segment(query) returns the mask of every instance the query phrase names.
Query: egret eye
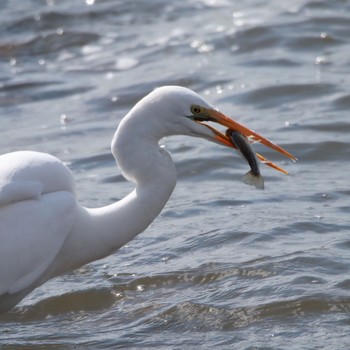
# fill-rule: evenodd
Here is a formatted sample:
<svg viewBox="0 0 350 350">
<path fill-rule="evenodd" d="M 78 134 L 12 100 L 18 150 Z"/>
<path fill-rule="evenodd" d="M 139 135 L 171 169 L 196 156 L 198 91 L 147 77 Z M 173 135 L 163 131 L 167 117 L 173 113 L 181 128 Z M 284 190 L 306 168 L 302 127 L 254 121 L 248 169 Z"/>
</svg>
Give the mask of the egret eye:
<svg viewBox="0 0 350 350">
<path fill-rule="evenodd" d="M 191 113 L 193 113 L 195 115 L 201 113 L 202 110 L 200 106 L 196 105 L 192 105 L 191 108 Z"/>
</svg>

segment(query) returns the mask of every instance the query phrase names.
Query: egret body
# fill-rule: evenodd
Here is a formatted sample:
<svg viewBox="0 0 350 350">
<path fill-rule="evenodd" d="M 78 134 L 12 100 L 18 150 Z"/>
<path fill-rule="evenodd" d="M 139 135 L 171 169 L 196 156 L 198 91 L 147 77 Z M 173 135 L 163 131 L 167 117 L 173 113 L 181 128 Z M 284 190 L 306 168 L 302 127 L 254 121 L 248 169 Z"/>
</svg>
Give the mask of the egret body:
<svg viewBox="0 0 350 350">
<path fill-rule="evenodd" d="M 164 148 L 159 146 L 159 141 L 164 137 L 177 134 L 199 137 L 231 147 L 235 147 L 228 137 L 204 122 L 218 123 L 255 139 L 293 159 L 289 153 L 251 130 L 227 117 L 194 92 L 182 87 L 169 86 L 156 89 L 136 104 L 120 123 L 112 140 L 111 149 L 114 157 L 125 178 L 135 183 L 135 189 L 124 198 L 117 202 L 100 208 L 85 208 L 78 203 L 75 194 L 75 183 L 71 172 L 60 160 L 48 154 L 28 151 L 21 151 L 0 155 L 0 313 L 9 310 L 34 289 L 51 278 L 75 269 L 87 263 L 104 257 L 114 252 L 147 228 L 163 208 L 170 196 L 176 183 L 176 171 L 170 155 Z"/>
</svg>

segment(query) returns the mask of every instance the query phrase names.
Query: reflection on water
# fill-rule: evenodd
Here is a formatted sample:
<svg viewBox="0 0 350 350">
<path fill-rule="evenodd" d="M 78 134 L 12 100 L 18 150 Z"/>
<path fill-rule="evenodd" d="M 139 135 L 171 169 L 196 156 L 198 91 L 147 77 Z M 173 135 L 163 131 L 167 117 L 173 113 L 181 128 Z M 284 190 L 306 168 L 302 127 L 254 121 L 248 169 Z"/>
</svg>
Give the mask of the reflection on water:
<svg viewBox="0 0 350 350">
<path fill-rule="evenodd" d="M 254 0 L 236 2 L 197 0 L 184 2 L 152 1 L 30 1 L 23 2 L 5 1 L 0 14 L 0 134 L 1 153 L 21 149 L 39 150 L 54 154 L 69 164 L 77 181 L 78 198 L 85 206 L 100 206 L 123 197 L 132 187 L 121 176 L 109 151 L 110 140 L 119 121 L 134 104 L 157 85 L 178 84 L 193 88 L 225 112 L 276 142 L 297 156 L 299 163 L 287 162 L 260 145 L 256 145 L 257 151 L 288 170 L 288 177 L 261 165 L 267 189 L 258 192 L 239 181 L 247 169 L 246 163 L 231 151 L 202 141 L 179 137 L 164 140 L 177 165 L 179 181 L 171 200 L 148 230 L 111 257 L 51 281 L 32 293 L 15 310 L 0 316 L 0 347 L 4 349 L 120 348 L 128 347 L 177 348 L 230 348 L 347 349 L 349 344 L 349 204 L 348 157 L 350 153 L 348 109 L 350 105 L 348 63 L 350 23 L 348 3 L 343 1 L 326 2 L 305 0 L 261 2 Z"/>
</svg>

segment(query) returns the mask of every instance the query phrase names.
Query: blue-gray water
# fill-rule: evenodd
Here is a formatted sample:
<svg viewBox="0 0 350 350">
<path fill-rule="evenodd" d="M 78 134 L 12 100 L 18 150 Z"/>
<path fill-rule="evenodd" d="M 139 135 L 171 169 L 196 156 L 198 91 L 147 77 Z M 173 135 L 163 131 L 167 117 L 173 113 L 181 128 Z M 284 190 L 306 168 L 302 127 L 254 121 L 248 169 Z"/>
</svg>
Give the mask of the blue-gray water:
<svg viewBox="0 0 350 350">
<path fill-rule="evenodd" d="M 133 187 L 124 181 L 110 154 L 109 145 L 118 122 L 137 101 L 158 85 L 177 84 L 192 88 L 229 115 L 284 147 L 300 159 L 296 164 L 284 160 L 274 152 L 258 145 L 257 150 L 290 171 L 288 177 L 261 165 L 267 188 L 263 192 L 245 185 L 239 180 L 248 169 L 247 164 L 230 150 L 204 141 L 182 137 L 166 139 L 166 144 L 178 166 L 178 185 L 166 207 L 149 229 L 112 256 L 50 281 L 36 290 L 11 312 L 0 316 L 0 349 L 104 349 L 108 348 L 207 349 L 345 349 L 350 347 L 350 182 L 349 178 L 350 130 L 350 2 L 343 0 L 328 1 L 306 0 L 289 1 L 229 0 L 152 1 L 82 0 L 2 0 L 0 14 L 0 153 L 23 149 L 39 150 L 53 154 L 69 164 L 77 179 L 79 201 L 89 207 L 105 205 L 125 195 Z"/>
</svg>

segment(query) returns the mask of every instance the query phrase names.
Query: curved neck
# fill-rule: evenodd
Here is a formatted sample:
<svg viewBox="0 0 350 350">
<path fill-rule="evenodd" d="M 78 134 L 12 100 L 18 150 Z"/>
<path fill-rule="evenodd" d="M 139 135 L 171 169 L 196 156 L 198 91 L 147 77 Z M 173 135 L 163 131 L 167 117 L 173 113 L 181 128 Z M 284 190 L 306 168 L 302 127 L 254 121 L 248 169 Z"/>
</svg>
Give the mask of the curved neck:
<svg viewBox="0 0 350 350">
<path fill-rule="evenodd" d="M 56 261 L 61 260 L 56 266 L 60 266 L 60 270 L 56 271 L 54 266 L 55 274 L 70 270 L 89 262 L 105 257 L 121 247 L 147 228 L 160 212 L 168 200 L 176 184 L 176 172 L 175 167 L 168 152 L 156 143 L 152 147 L 140 148 L 138 155 L 144 153 L 144 159 L 153 159 L 151 167 L 147 166 L 147 176 L 142 177 L 141 173 L 138 173 L 139 178 L 134 190 L 121 200 L 105 207 L 91 209 L 79 207 L 76 223 L 72 231 L 60 253 L 60 257 Z M 70 266 L 66 262 L 65 256 L 76 256 L 75 262 L 70 261 Z"/>
<path fill-rule="evenodd" d="M 100 247 L 97 251 L 95 244 L 95 252 L 99 257 L 107 255 L 118 249 L 134 238 L 137 235 L 145 230 L 154 220 L 162 210 L 169 198 L 175 186 L 175 183 L 172 178 L 168 178 L 167 181 L 162 180 L 162 184 L 159 186 L 159 178 L 155 177 L 153 182 L 137 186 L 132 192 L 121 200 L 108 206 L 95 209 L 87 209 L 95 226 L 92 230 L 92 239 L 96 239 Z"/>
</svg>

